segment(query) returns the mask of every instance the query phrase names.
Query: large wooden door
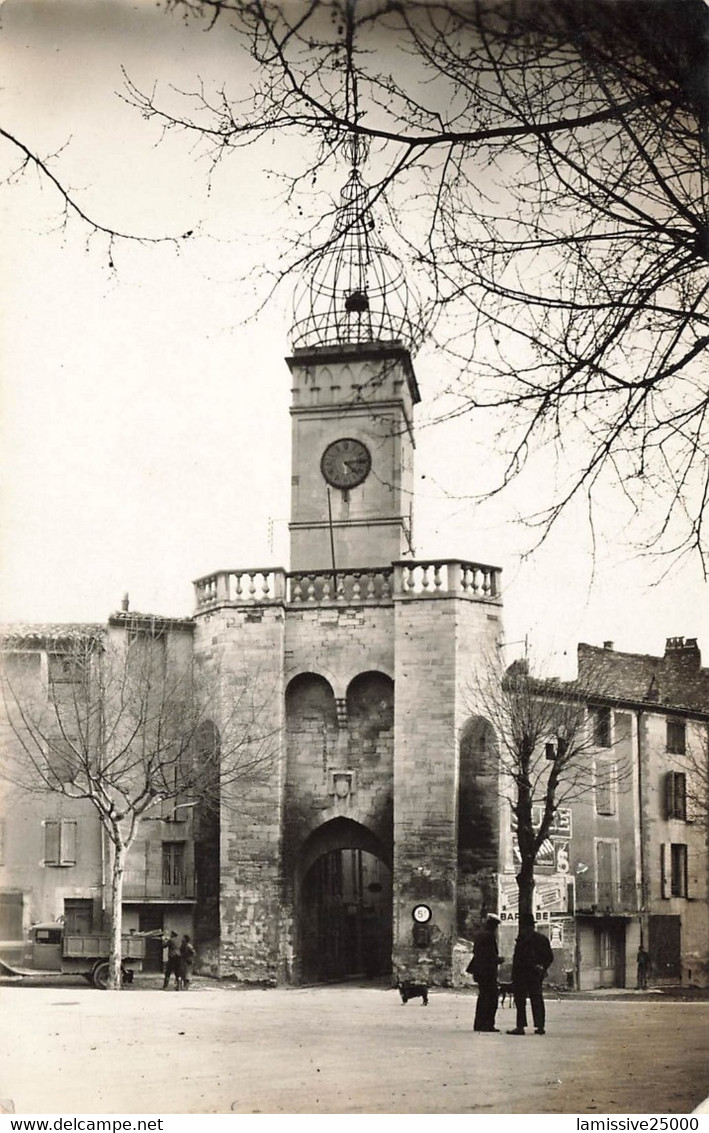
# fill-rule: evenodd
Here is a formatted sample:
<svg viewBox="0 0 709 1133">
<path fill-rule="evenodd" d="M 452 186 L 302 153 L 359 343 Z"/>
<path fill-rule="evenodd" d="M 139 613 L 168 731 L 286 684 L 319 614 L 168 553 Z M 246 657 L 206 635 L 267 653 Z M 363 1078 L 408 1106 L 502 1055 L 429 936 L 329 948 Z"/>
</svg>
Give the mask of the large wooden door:
<svg viewBox="0 0 709 1133">
<path fill-rule="evenodd" d="M 679 916 L 651 916 L 649 922 L 649 936 L 648 949 L 650 957 L 650 978 L 664 980 L 681 980 L 681 922 Z"/>
<path fill-rule="evenodd" d="M 301 926 L 303 945 L 303 970 L 306 979 L 327 981 L 361 976 L 367 978 L 389 973 L 391 965 L 391 876 L 387 866 L 372 854 L 357 847 L 327 851 L 315 861 L 305 877 L 301 906 Z"/>
</svg>

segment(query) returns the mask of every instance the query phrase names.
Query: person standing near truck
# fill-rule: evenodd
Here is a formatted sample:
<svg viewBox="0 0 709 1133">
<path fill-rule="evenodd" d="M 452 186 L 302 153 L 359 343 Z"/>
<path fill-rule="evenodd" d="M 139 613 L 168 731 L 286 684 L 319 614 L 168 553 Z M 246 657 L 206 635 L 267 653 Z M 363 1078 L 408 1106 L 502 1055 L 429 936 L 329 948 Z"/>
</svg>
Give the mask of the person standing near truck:
<svg viewBox="0 0 709 1133">
<path fill-rule="evenodd" d="M 191 973 L 195 955 L 195 950 L 190 940 L 189 935 L 185 934 L 182 939 L 180 947 L 180 974 L 178 986 L 185 990 L 189 987 Z"/>
<path fill-rule="evenodd" d="M 647 990 L 648 982 L 648 971 L 650 958 L 642 943 L 641 943 L 638 949 L 637 956 L 637 988 L 641 990 Z"/>
<path fill-rule="evenodd" d="M 163 949 L 166 950 L 166 957 L 165 961 L 163 990 L 167 989 L 169 984 L 170 976 L 174 974 L 175 980 L 175 989 L 179 990 L 180 985 L 181 967 L 180 944 L 177 932 L 172 931 L 169 938 L 163 939 Z"/>
</svg>

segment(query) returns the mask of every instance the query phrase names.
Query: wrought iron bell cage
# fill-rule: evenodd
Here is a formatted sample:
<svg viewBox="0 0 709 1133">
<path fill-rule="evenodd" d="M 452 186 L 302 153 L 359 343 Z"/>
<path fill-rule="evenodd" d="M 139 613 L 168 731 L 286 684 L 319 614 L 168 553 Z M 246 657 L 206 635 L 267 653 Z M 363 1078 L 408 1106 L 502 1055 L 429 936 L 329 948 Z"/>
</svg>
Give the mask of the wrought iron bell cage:
<svg viewBox="0 0 709 1133">
<path fill-rule="evenodd" d="M 405 277 L 402 263 L 387 248 L 378 236 L 369 204 L 369 192 L 355 164 L 342 191 L 331 236 L 324 246 L 314 251 L 294 292 L 291 341 L 294 348 L 332 347 L 382 342 L 400 342 L 413 353 L 422 338 L 420 305 Z"/>
</svg>

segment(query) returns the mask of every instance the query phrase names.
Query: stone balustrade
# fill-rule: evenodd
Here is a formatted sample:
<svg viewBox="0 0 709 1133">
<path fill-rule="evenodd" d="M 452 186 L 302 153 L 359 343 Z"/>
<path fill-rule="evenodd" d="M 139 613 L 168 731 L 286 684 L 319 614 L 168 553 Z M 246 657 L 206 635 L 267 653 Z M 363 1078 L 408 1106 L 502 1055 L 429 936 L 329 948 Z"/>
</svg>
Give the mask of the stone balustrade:
<svg viewBox="0 0 709 1133">
<path fill-rule="evenodd" d="M 261 568 L 254 568 L 227 570 L 203 577 L 194 583 L 197 610 L 218 605 L 241 605 L 247 603 L 263 603 L 284 600 L 286 575 L 282 568 Z"/>
<path fill-rule="evenodd" d="M 402 560 L 390 566 L 353 569 L 286 572 L 281 568 L 247 568 L 222 571 L 202 577 L 194 582 L 197 613 L 222 606 L 277 603 L 298 606 L 329 604 L 354 604 L 400 600 L 440 598 L 454 596 L 476 601 L 501 602 L 500 568 L 454 559 L 439 560 Z"/>
<path fill-rule="evenodd" d="M 354 570 L 311 572 L 293 572 L 288 575 L 288 600 L 293 604 L 334 601 L 350 604 L 371 601 L 391 601 L 393 569 L 389 568 L 365 568 Z"/>
<path fill-rule="evenodd" d="M 500 598 L 500 568 L 465 561 L 448 559 L 427 561 L 403 560 L 394 564 L 394 594 L 398 597 L 429 597 L 437 595 L 453 595 L 483 600 Z"/>
</svg>

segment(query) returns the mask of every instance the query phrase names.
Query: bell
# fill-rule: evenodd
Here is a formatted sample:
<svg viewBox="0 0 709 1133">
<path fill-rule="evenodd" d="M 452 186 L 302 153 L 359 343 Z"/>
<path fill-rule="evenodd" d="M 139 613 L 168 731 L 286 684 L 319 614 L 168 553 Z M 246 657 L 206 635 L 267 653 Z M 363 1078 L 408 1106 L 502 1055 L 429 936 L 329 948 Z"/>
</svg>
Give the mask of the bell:
<svg viewBox="0 0 709 1133">
<path fill-rule="evenodd" d="M 364 312 L 369 310 L 369 302 L 367 294 L 362 291 L 354 291 L 347 296 L 345 300 L 345 309 L 348 313 L 357 312 L 357 313 Z"/>
</svg>

